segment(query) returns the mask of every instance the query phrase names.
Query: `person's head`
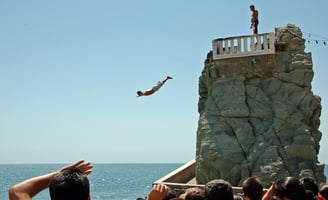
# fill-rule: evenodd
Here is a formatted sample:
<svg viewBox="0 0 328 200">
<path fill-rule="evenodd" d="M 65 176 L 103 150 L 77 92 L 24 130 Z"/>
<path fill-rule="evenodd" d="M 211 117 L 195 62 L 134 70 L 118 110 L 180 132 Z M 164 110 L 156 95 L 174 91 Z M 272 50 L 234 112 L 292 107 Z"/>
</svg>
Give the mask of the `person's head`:
<svg viewBox="0 0 328 200">
<path fill-rule="evenodd" d="M 253 11 L 255 10 L 255 6 L 254 5 L 250 5 L 250 10 Z"/>
<path fill-rule="evenodd" d="M 233 194 L 232 187 L 230 183 L 222 179 L 215 179 L 213 180 L 208 182 L 205 186 L 205 199 L 208 200 L 221 200 L 219 199 L 226 200 L 233 200 Z"/>
<path fill-rule="evenodd" d="M 89 181 L 86 175 L 83 174 L 83 173 L 76 169 L 69 169 L 61 172 L 54 177 L 51 181 L 49 187 L 49 189 L 51 200 L 86 200 L 90 199 L 90 196 Z"/>
<path fill-rule="evenodd" d="M 244 195 L 244 199 L 253 200 L 260 200 L 262 199 L 263 191 L 263 186 L 261 181 L 257 178 L 253 177 L 248 177 L 244 182 L 243 180 L 242 187 Z"/>
<path fill-rule="evenodd" d="M 328 185 L 326 184 L 325 184 L 321 186 L 319 190 L 319 195 L 325 199 L 326 200 L 328 200 Z"/>
<path fill-rule="evenodd" d="M 169 200 L 173 198 L 177 197 L 177 194 L 171 187 L 167 186 L 168 187 L 168 191 L 166 195 L 162 200 Z"/>
<path fill-rule="evenodd" d="M 191 187 L 193 188 L 188 188 L 183 196 L 184 196 L 183 200 L 205 200 L 205 195 L 204 190 L 198 187 Z"/>
<path fill-rule="evenodd" d="M 143 94 L 142 91 L 137 91 L 138 96 L 141 96 Z"/>
<path fill-rule="evenodd" d="M 301 183 L 299 179 L 292 177 L 285 177 L 280 179 L 276 182 L 275 189 L 276 196 L 280 199 L 299 200 L 307 200 L 314 199 L 314 196 L 312 192 L 308 191 L 306 191 L 304 187 Z"/>
<path fill-rule="evenodd" d="M 306 190 L 308 190 L 312 191 L 313 194 L 317 196 L 319 191 L 318 185 L 316 181 L 314 181 L 316 180 L 310 177 L 305 177 L 307 178 L 303 178 L 300 180 L 302 185 L 303 185 Z"/>
</svg>

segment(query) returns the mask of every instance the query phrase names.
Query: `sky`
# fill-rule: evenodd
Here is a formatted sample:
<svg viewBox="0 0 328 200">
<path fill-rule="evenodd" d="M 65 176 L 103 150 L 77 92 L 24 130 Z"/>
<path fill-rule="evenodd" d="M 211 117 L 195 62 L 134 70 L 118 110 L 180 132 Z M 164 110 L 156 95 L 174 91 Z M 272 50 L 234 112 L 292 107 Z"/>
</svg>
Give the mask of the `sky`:
<svg viewBox="0 0 328 200">
<path fill-rule="evenodd" d="M 0 0 L 0 164 L 15 163 L 69 163 L 82 159 L 97 163 L 185 163 L 195 158 L 196 144 L 196 135 L 199 115 L 197 110 L 198 98 L 198 83 L 207 53 L 212 49 L 212 39 L 253 34 L 250 28 L 250 14 L 249 5 L 254 4 L 259 13 L 259 33 L 274 32 L 275 28 L 285 26 L 290 23 L 300 27 L 307 42 L 305 51 L 312 53 L 314 76 L 312 87 L 313 93 L 321 97 L 322 110 L 320 130 L 323 136 L 320 142 L 321 149 L 317 159 L 323 163 L 328 163 L 328 92 L 327 65 L 328 47 L 323 45 L 323 40 L 328 41 L 327 11 L 328 0 L 309 1 L 283 0 L 268 1 L 258 0 L 178 0 L 159 1 L 155 0 L 28 0 Z M 168 75 L 173 77 L 155 95 L 136 98 L 136 91 L 150 88 L 158 81 L 163 79 Z"/>
</svg>

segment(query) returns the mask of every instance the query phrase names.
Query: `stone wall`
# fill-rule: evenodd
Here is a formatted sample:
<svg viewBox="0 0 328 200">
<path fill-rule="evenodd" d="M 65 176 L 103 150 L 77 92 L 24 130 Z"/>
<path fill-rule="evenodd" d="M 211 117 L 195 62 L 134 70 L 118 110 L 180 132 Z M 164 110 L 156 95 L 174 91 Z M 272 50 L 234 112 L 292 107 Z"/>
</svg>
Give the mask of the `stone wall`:
<svg viewBox="0 0 328 200">
<path fill-rule="evenodd" d="M 313 177 L 319 182 L 325 182 L 324 165 L 319 163 L 317 156 L 320 148 L 319 143 L 322 135 L 319 130 L 321 107 L 321 101 L 319 96 L 314 95 L 311 89 L 311 84 L 314 74 L 312 67 L 312 54 L 304 52 L 304 41 L 301 30 L 294 25 L 289 24 L 285 27 L 276 29 L 276 54 L 217 60 L 211 59 L 211 51 L 206 57 L 204 69 L 199 79 L 199 97 L 198 110 L 200 115 L 197 133 L 196 160 L 196 179 L 198 183 L 203 184 L 210 180 L 217 178 L 222 178 L 229 181 L 233 186 L 240 186 L 243 180 L 250 176 L 258 176 L 267 188 L 273 180 L 286 176 L 303 177 Z"/>
</svg>

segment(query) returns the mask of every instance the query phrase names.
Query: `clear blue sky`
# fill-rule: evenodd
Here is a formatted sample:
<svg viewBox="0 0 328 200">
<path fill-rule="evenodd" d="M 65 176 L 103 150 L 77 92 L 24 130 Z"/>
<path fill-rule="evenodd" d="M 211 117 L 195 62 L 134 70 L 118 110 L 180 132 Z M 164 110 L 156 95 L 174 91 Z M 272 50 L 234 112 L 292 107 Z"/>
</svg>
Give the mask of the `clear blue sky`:
<svg viewBox="0 0 328 200">
<path fill-rule="evenodd" d="M 168 0 L 164 1 L 144 0 L 28 0 L 0 0 L 0 163 L 66 163 L 81 159 L 89 160 L 96 163 L 175 162 L 187 162 L 195 157 L 196 137 L 198 118 L 197 106 L 198 100 L 198 79 L 201 73 L 206 55 L 211 49 L 211 40 L 218 38 L 251 34 L 249 5 L 253 3 L 259 11 L 259 32 L 274 32 L 275 27 L 280 27 L 291 23 L 300 27 L 305 33 L 312 33 L 311 39 L 316 39 L 315 35 L 328 37 L 327 14 L 328 0 L 304 1 L 289 0 L 263 1 L 209 0 L 205 1 L 193 0 Z M 321 130 L 323 134 L 319 162 L 328 163 L 328 80 L 326 76 L 328 72 L 328 48 L 320 42 L 311 41 L 306 47 L 306 52 L 312 52 L 315 75 L 312 85 L 314 93 L 322 97 Z M 136 98 L 136 91 L 149 88 L 167 75 L 171 75 L 174 79 L 169 81 L 153 96 Z M 309 34 L 304 34 L 304 38 L 309 38 Z"/>
</svg>

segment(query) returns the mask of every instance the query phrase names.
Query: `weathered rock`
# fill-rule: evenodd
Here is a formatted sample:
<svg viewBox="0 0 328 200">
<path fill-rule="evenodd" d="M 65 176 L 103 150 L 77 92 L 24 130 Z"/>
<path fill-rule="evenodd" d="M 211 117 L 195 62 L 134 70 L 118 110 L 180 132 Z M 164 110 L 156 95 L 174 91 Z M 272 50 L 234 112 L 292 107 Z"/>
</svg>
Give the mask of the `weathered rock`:
<svg viewBox="0 0 328 200">
<path fill-rule="evenodd" d="M 196 178 L 198 183 L 204 183 L 215 178 L 224 178 L 236 186 L 241 185 L 242 181 L 250 176 L 259 176 L 267 188 L 272 181 L 284 176 L 304 177 L 309 176 L 314 178 L 319 182 L 325 182 L 326 178 L 323 173 L 324 165 L 319 163 L 317 157 L 320 147 L 321 132 L 319 132 L 321 108 L 321 99 L 311 91 L 311 82 L 313 78 L 312 61 L 311 54 L 304 52 L 304 39 L 302 39 L 302 33 L 298 27 L 289 24 L 285 27 L 276 29 L 276 40 L 277 44 L 286 46 L 284 50 L 271 55 L 264 55 L 215 60 L 211 59 L 211 52 L 207 56 L 204 69 L 199 79 L 199 95 L 198 110 L 200 114 L 197 135 L 196 162 Z"/>
</svg>

